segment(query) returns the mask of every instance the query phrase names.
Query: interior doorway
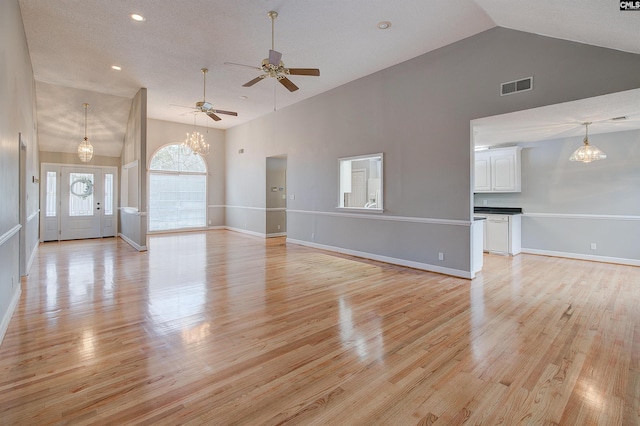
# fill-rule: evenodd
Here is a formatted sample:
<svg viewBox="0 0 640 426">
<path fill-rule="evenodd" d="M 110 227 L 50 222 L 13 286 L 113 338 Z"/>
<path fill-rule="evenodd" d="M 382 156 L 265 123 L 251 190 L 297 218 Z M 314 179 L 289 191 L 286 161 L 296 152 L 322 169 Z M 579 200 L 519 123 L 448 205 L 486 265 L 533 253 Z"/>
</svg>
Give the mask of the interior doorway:
<svg viewBox="0 0 640 426">
<path fill-rule="evenodd" d="M 286 155 L 266 158 L 266 236 L 270 237 L 285 236 L 287 231 L 286 211 L 287 201 L 286 179 L 287 159 Z"/>
<path fill-rule="evenodd" d="M 116 236 L 117 228 L 115 209 L 116 205 L 117 171 L 116 167 L 108 167 L 50 164 L 42 164 L 41 170 L 42 188 L 41 201 L 44 211 L 41 215 L 41 241 L 83 239 Z"/>
</svg>

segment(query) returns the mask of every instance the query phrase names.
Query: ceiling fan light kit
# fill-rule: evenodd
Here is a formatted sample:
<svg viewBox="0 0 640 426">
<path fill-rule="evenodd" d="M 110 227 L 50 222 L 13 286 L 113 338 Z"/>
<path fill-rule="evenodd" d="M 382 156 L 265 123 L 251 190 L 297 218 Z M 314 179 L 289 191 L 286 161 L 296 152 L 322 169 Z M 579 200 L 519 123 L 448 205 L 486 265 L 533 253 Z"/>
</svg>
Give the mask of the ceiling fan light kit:
<svg viewBox="0 0 640 426">
<path fill-rule="evenodd" d="M 602 151 L 598 148 L 593 145 L 590 145 L 588 139 L 588 126 L 593 123 L 589 122 L 582 123 L 585 125 L 585 137 L 583 141 L 583 145 L 574 151 L 569 160 L 584 163 L 588 163 L 599 160 L 606 159 L 607 155 Z"/>
<path fill-rule="evenodd" d="M 269 11 L 267 14 L 271 20 L 272 26 L 272 42 L 268 57 L 263 60 L 260 67 L 255 67 L 247 65 L 225 62 L 226 65 L 235 65 L 247 67 L 263 72 L 263 74 L 251 80 L 243 85 L 243 87 L 250 87 L 268 77 L 274 78 L 292 93 L 300 88 L 286 77 L 290 75 L 311 76 L 320 76 L 320 71 L 316 68 L 286 68 L 281 59 L 283 54 L 275 50 L 274 43 L 274 34 L 275 20 L 278 16 L 277 11 Z"/>
<path fill-rule="evenodd" d="M 89 105 L 88 103 L 82 103 L 85 110 L 84 119 L 85 126 L 84 139 L 79 145 L 77 150 L 79 158 L 81 162 L 89 162 L 92 158 L 94 149 L 92 145 L 88 139 L 87 134 L 87 109 Z"/>
</svg>

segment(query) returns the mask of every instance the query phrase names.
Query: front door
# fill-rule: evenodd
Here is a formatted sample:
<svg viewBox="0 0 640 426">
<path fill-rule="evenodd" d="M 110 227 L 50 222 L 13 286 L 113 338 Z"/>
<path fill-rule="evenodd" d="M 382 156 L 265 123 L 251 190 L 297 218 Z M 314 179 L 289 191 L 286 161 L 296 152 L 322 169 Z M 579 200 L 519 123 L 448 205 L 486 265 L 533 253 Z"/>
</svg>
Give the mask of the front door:
<svg viewBox="0 0 640 426">
<path fill-rule="evenodd" d="M 102 193 L 101 179 L 99 175 L 101 171 L 91 168 L 61 167 L 61 240 L 93 238 L 101 237 L 101 204 L 102 198 L 98 195 Z"/>
<path fill-rule="evenodd" d="M 81 239 L 115 236 L 116 232 L 115 197 L 115 188 L 116 168 L 49 165 L 43 165 L 42 174 L 45 180 L 43 195 L 43 203 L 46 207 L 45 213 L 42 217 L 42 241 Z"/>
</svg>

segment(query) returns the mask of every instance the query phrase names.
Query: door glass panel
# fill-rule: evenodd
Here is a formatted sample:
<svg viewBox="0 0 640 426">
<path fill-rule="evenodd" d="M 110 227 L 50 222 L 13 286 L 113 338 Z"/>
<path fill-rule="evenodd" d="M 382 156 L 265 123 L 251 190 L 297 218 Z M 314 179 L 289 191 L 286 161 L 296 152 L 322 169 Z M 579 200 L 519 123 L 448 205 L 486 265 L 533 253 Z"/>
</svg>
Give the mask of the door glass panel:
<svg viewBox="0 0 640 426">
<path fill-rule="evenodd" d="M 48 171 L 46 175 L 46 198 L 45 217 L 56 217 L 57 211 L 56 207 L 57 203 L 57 193 L 56 189 L 57 181 L 57 172 L 52 171 Z"/>
<path fill-rule="evenodd" d="M 113 182 L 114 174 L 105 174 L 104 189 L 104 215 L 113 215 L 113 199 L 114 201 L 113 192 Z"/>
<path fill-rule="evenodd" d="M 90 173 L 69 173 L 69 194 L 69 216 L 94 216 L 94 198 L 93 194 L 94 180 L 94 174 Z"/>
</svg>

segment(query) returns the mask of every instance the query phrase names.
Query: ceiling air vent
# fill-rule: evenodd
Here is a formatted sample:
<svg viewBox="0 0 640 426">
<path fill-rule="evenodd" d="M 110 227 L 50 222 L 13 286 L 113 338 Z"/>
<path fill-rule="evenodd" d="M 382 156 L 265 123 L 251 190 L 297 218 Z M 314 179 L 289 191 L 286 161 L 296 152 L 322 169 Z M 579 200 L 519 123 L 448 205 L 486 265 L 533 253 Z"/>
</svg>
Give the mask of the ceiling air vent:
<svg viewBox="0 0 640 426">
<path fill-rule="evenodd" d="M 520 92 L 532 90 L 533 82 L 533 77 L 529 77 L 527 78 L 509 82 L 501 83 L 501 96 L 508 95 Z"/>
</svg>

